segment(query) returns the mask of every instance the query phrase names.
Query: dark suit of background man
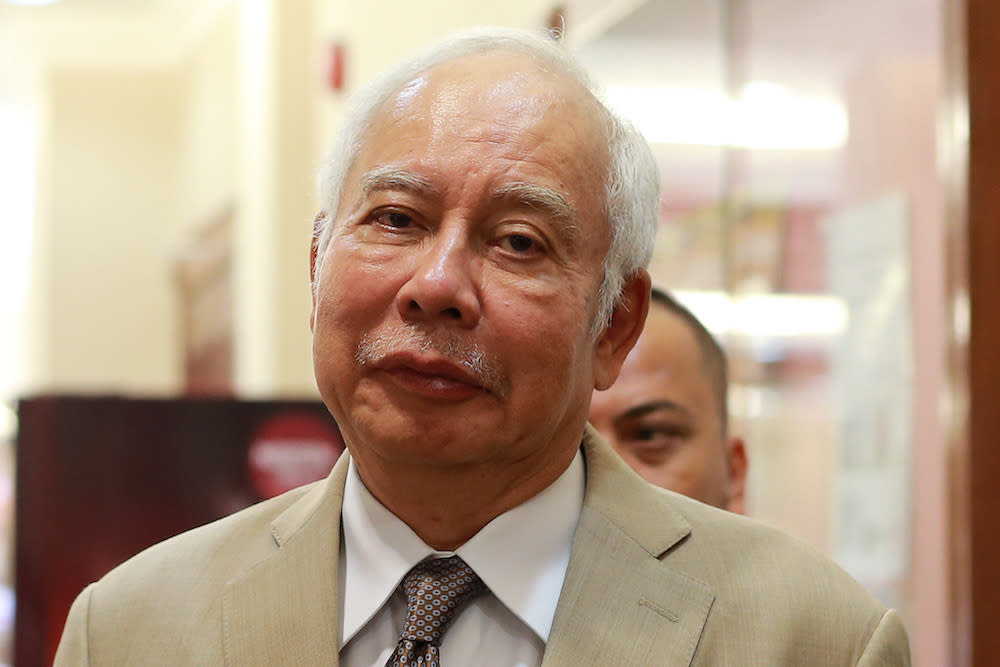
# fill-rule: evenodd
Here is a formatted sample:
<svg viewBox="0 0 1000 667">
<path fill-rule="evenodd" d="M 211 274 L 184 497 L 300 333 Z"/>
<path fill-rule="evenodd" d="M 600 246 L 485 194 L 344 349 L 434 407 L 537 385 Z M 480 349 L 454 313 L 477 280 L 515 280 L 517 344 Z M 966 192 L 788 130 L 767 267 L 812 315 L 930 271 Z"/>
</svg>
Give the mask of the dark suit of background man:
<svg viewBox="0 0 1000 667">
<path fill-rule="evenodd" d="M 672 296 L 654 287 L 644 330 L 629 354 L 615 383 L 608 389 L 594 393 L 590 410 L 590 422 L 630 466 L 649 482 L 719 507 L 743 514 L 745 510 L 745 490 L 748 463 L 745 445 L 741 437 L 730 432 L 728 422 L 728 379 L 726 355 L 720 345 L 694 314 Z"/>
<path fill-rule="evenodd" d="M 322 398 L 339 424 L 349 450 L 327 478 L 151 548 L 84 590 L 72 608 L 57 659 L 58 665 L 383 665 L 400 651 L 425 651 L 443 665 L 901 665 L 909 662 L 901 621 L 820 554 L 771 529 L 646 484 L 586 424 L 592 391 L 610 386 L 644 325 L 650 290 L 648 264 L 658 210 L 658 176 L 649 148 L 633 129 L 614 118 L 589 90 L 582 74 L 554 42 L 513 31 L 487 30 L 460 35 L 397 67 L 359 95 L 321 176 L 322 198 L 314 260 L 312 325 L 315 374 Z M 459 609 L 442 639 L 408 639 L 413 614 L 422 614 L 419 596 L 404 593 L 432 581 L 434 605 L 444 590 L 427 572 L 466 564 L 461 583 L 481 581 L 476 596 Z"/>
</svg>

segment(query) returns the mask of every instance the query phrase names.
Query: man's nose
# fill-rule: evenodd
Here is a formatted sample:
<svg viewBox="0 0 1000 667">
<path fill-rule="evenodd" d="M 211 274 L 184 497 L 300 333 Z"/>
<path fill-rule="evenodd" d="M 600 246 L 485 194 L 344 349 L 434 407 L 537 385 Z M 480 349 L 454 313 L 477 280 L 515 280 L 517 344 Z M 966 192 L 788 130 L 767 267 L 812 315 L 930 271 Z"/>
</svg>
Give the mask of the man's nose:
<svg viewBox="0 0 1000 667">
<path fill-rule="evenodd" d="M 396 298 L 397 308 L 405 321 L 426 321 L 441 320 L 470 328 L 477 324 L 481 315 L 478 274 L 479 270 L 477 258 L 462 234 L 442 231 L 420 250 L 411 276 L 398 292 Z"/>
</svg>

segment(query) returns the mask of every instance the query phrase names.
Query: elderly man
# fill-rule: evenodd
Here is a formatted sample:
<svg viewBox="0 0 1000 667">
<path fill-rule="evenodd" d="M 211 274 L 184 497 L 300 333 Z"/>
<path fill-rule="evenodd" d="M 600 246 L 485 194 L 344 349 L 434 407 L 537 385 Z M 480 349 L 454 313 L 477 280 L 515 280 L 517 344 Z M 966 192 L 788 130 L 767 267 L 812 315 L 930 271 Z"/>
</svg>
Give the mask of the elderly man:
<svg viewBox="0 0 1000 667">
<path fill-rule="evenodd" d="M 628 356 L 612 388 L 594 393 L 590 410 L 590 422 L 630 466 L 649 482 L 730 511 L 743 513 L 747 462 L 745 446 L 741 438 L 728 432 L 727 393 L 727 364 L 724 351 L 712 335 L 688 309 L 667 293 L 654 287 L 649 312 L 642 335 Z"/>
<path fill-rule="evenodd" d="M 908 647 L 900 621 L 822 556 L 776 532 L 645 484 L 585 425 L 592 389 L 609 387 L 642 328 L 649 297 L 648 260 L 657 207 L 656 171 L 644 142 L 600 105 L 571 61 L 548 41 L 504 30 L 460 36 L 396 68 L 360 97 L 325 171 L 323 204 L 314 256 L 313 354 L 320 393 L 340 425 L 349 450 L 326 479 L 158 545 L 118 568 L 79 595 L 68 620 L 56 664 L 342 665 L 535 665 L 906 664 Z"/>
</svg>

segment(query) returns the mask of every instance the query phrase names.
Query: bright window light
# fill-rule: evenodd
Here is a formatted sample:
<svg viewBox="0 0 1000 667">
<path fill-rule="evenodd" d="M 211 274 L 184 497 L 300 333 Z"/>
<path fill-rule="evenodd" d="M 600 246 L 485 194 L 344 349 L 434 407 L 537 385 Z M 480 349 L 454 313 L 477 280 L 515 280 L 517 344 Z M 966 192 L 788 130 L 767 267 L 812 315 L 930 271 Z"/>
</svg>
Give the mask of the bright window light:
<svg viewBox="0 0 1000 667">
<path fill-rule="evenodd" d="M 795 150 L 830 150 L 844 146 L 848 132 L 847 114 L 843 106 L 831 99 L 795 95 L 783 86 L 768 82 L 759 81 L 746 84 L 739 100 L 732 100 L 720 90 L 691 88 L 612 87 L 607 90 L 607 100 L 611 107 L 630 120 L 651 143 L 742 147 L 756 149 Z"/>
<path fill-rule="evenodd" d="M 719 291 L 675 291 L 675 296 L 695 314 L 711 332 L 718 335 L 731 334 L 760 339 L 791 338 L 826 338 L 839 335 L 846 329 L 848 318 L 848 308 L 840 298 L 824 295 L 786 294 L 761 294 L 733 297 Z"/>
</svg>

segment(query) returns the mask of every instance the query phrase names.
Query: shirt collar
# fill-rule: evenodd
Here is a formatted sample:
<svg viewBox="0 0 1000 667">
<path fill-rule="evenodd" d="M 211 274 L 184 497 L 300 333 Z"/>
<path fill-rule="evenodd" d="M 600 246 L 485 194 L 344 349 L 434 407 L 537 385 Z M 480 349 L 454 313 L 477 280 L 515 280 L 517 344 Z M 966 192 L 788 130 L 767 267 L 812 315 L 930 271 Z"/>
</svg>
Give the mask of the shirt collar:
<svg viewBox="0 0 1000 667">
<path fill-rule="evenodd" d="M 476 572 L 496 597 L 543 640 L 547 641 L 569 560 L 572 541 L 583 503 L 585 476 L 582 454 L 578 451 L 567 470 L 552 484 L 534 497 L 495 518 L 455 552 Z M 340 648 L 344 646 L 385 604 L 409 570 L 428 556 L 440 557 L 453 555 L 430 548 L 404 523 L 374 498 L 359 478 L 354 462 L 350 461 L 344 493 L 342 520 L 344 539 L 341 574 L 343 602 Z"/>
</svg>

